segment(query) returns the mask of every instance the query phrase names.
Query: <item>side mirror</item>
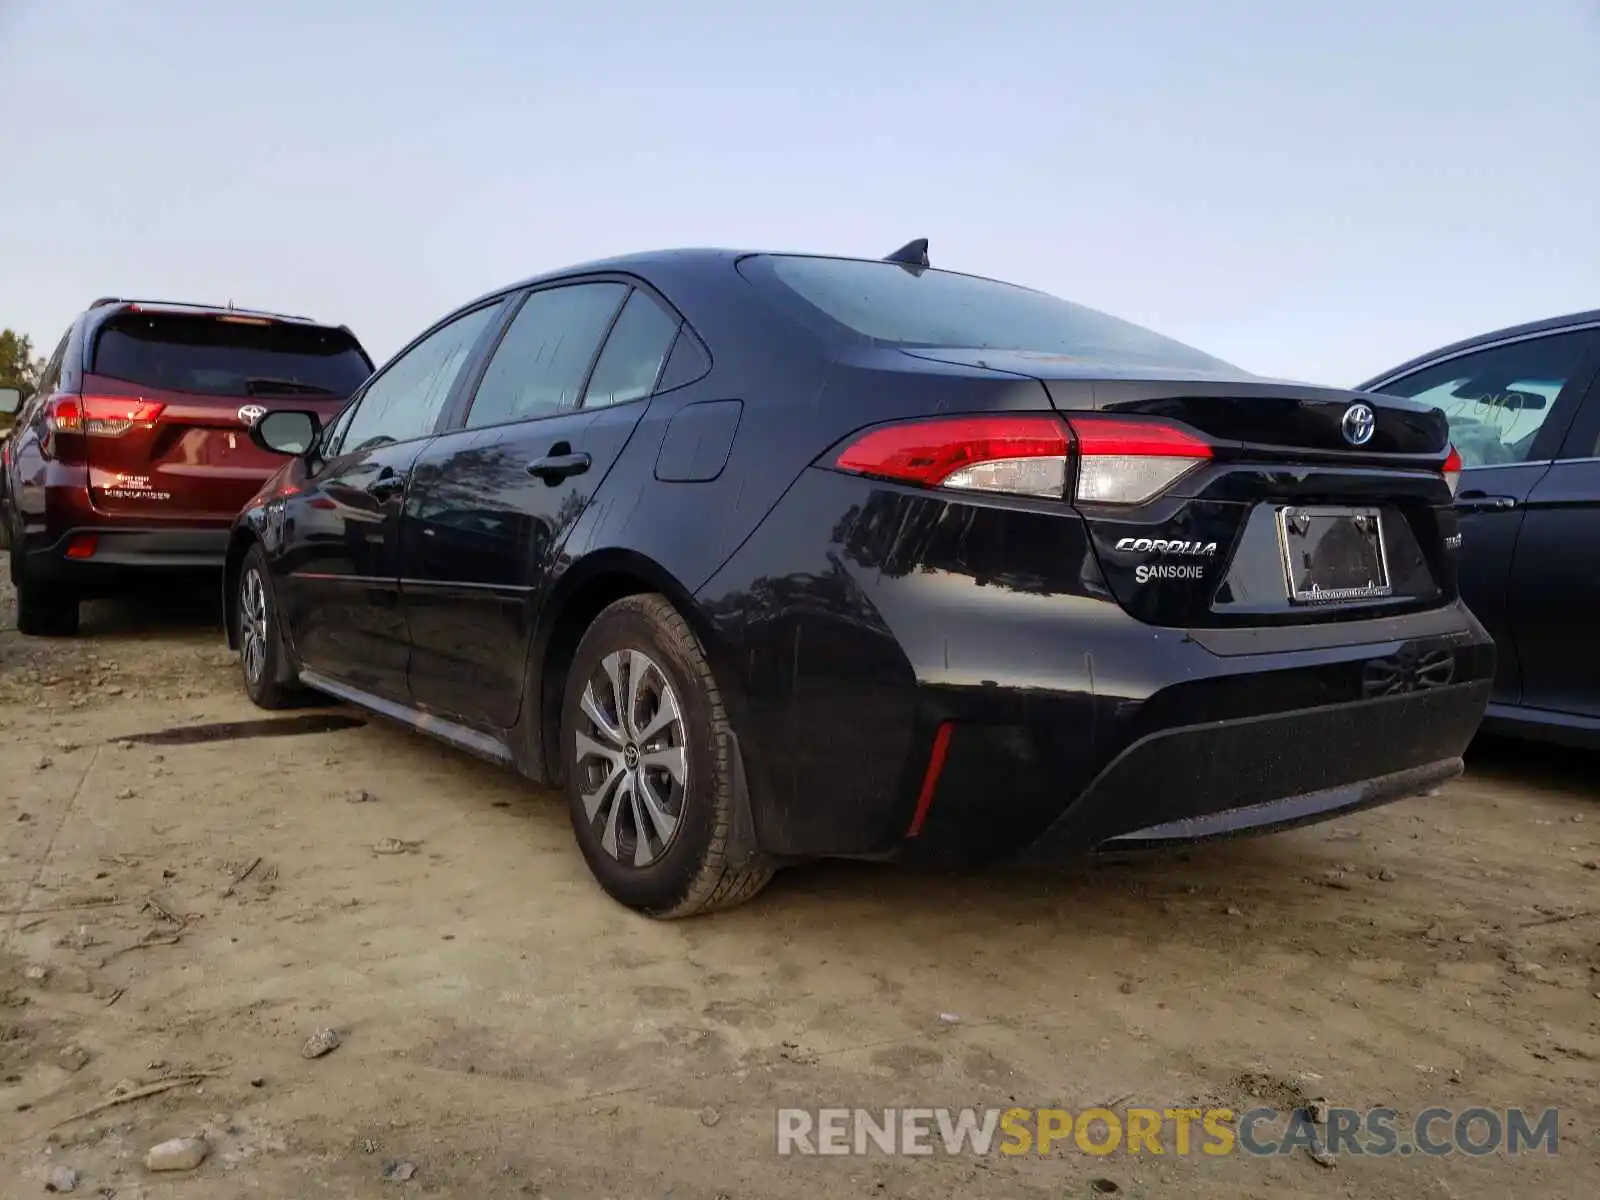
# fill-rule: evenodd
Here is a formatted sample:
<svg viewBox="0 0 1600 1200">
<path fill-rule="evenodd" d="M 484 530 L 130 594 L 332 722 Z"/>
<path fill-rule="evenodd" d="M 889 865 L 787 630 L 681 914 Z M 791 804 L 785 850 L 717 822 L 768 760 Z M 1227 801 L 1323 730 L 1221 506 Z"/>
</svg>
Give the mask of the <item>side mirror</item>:
<svg viewBox="0 0 1600 1200">
<path fill-rule="evenodd" d="M 19 389 L 12 387 L 0 388 L 0 415 L 14 415 L 20 407 L 23 395 Z"/>
<path fill-rule="evenodd" d="M 280 410 L 264 414 L 253 423 L 248 435 L 253 444 L 267 452 L 290 456 L 304 455 L 313 448 L 321 423 L 313 412 Z"/>
</svg>

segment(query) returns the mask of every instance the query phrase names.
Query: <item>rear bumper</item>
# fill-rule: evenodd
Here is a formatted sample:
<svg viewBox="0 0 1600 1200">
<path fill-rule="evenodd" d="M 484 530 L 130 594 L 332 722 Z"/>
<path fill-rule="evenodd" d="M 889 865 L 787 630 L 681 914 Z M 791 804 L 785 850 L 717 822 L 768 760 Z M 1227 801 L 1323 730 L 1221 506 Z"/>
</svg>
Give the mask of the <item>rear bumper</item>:
<svg viewBox="0 0 1600 1200">
<path fill-rule="evenodd" d="M 114 584 L 147 574 L 204 574 L 222 569 L 229 538 L 228 528 L 166 530 L 80 527 L 71 529 L 46 546 L 30 549 L 26 557 L 29 574 L 38 579 L 88 588 Z M 68 557 L 68 548 L 93 539 L 93 551 L 86 557 Z"/>
<path fill-rule="evenodd" d="M 808 471 L 750 541 L 697 593 L 739 730 L 757 840 L 762 850 L 780 860 L 832 855 L 986 861 L 1027 851 L 1050 855 L 1282 828 L 1426 791 L 1456 773 L 1487 704 L 1496 651 L 1484 629 L 1460 602 L 1397 615 L 1250 627 L 1186 629 L 1140 623 L 1109 598 L 1081 521 L 1033 508 L 914 492 Z"/>
<path fill-rule="evenodd" d="M 1047 858 L 1090 850 L 1138 848 L 1281 830 L 1427 792 L 1462 773 L 1462 754 L 1479 725 L 1491 684 L 1484 681 L 1345 704 L 1167 730 L 1146 736 L 1123 750 L 1027 849 L 1027 856 Z"/>
</svg>

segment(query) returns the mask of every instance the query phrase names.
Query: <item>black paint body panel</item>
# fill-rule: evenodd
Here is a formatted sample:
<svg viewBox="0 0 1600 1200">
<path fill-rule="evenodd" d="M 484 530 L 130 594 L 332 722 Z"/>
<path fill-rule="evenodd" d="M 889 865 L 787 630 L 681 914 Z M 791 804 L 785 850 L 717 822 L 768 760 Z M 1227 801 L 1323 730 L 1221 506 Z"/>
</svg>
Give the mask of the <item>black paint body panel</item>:
<svg viewBox="0 0 1600 1200">
<path fill-rule="evenodd" d="M 1364 455 L 1341 453 L 1327 441 L 1351 394 L 1227 375 L 1206 379 L 1046 366 L 1026 356 L 835 343 L 764 304 L 729 252 L 684 252 L 621 259 L 511 288 L 573 278 L 612 278 L 650 289 L 685 322 L 651 398 L 471 431 L 460 427 L 485 351 L 479 350 L 430 438 L 377 452 L 382 463 L 295 461 L 240 516 L 229 551 L 230 577 L 249 543 L 265 546 L 299 661 L 350 694 L 369 693 L 419 726 L 540 779 L 560 778 L 556 700 L 573 617 L 628 591 L 659 591 L 676 605 L 706 647 L 742 751 L 752 849 L 779 861 L 822 855 L 993 858 L 1050 834 L 1050 844 L 1080 850 L 1178 818 L 1228 812 L 1244 797 L 1263 827 L 1306 810 L 1315 788 L 1348 785 L 1370 802 L 1425 782 L 1448 773 L 1480 717 L 1495 656 L 1485 633 L 1455 598 L 1454 567 L 1438 543 L 1453 521 L 1436 467 L 1444 450 L 1432 409 L 1378 399 L 1380 444 Z M 831 470 L 837 447 L 868 425 L 940 414 L 1067 413 L 1109 408 L 1174 414 L 1226 448 L 1213 463 L 1137 512 L 1078 511 L 1066 501 L 917 489 Z M 1407 593 L 1379 606 L 1241 612 L 1213 602 L 1228 569 L 1248 570 L 1256 508 L 1299 499 L 1382 502 L 1410 532 Z M 1114 544 L 1124 530 L 1213 538 L 1227 547 L 1205 587 L 1140 591 Z M 1196 765 L 1256 722 L 1282 720 L 1295 737 L 1322 737 L 1328 752 L 1257 771 L 1235 797 L 1225 772 Z M 549 484 L 528 473 L 528 462 L 554 454 L 588 455 L 584 472 Z M 363 479 L 385 465 L 406 475 L 403 500 L 364 500 Z M 1180 747 L 1164 787 L 1148 791 L 1167 768 L 1138 747 Z M 948 727 L 943 775 L 924 786 L 940 727 Z M 909 838 L 920 796 L 931 788 L 925 825 Z"/>
</svg>

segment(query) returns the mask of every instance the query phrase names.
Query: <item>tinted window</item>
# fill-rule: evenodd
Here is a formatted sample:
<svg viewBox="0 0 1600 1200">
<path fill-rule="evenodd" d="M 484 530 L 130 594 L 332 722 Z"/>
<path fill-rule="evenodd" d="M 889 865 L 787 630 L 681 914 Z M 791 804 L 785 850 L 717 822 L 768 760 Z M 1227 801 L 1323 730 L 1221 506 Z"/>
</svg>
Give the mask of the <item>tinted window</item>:
<svg viewBox="0 0 1600 1200">
<path fill-rule="evenodd" d="M 1585 330 L 1518 342 L 1457 357 L 1424 368 L 1377 390 L 1431 404 L 1443 410 L 1449 421 L 1451 439 L 1467 467 L 1527 461 L 1531 456 L 1534 442 L 1587 351 L 1592 336 Z"/>
<path fill-rule="evenodd" d="M 629 297 L 615 323 L 598 360 L 584 396 L 584 407 L 595 407 L 623 403 L 647 397 L 653 392 L 663 364 L 677 334 L 679 322 L 643 291 L 635 290 Z"/>
<path fill-rule="evenodd" d="M 263 394 L 272 391 L 349 395 L 368 377 L 371 368 L 352 335 L 341 330 L 240 316 L 204 316 L 123 312 L 113 317 L 98 332 L 91 369 L 94 373 L 152 387 L 233 396 Z"/>
<path fill-rule="evenodd" d="M 545 416 L 575 408 L 596 352 L 628 288 L 621 283 L 592 283 L 551 288 L 531 294 L 508 328 L 479 385 L 466 423 L 471 428 Z"/>
<path fill-rule="evenodd" d="M 1121 319 L 1040 292 L 992 280 L 935 270 L 911 270 L 886 262 L 790 256 L 759 256 L 741 261 L 740 270 L 759 281 L 765 277 L 785 293 L 856 334 L 890 345 L 1031 351 L 1108 364 L 1239 374 L 1238 369 L 1202 352 Z"/>
<path fill-rule="evenodd" d="M 391 362 L 361 396 L 338 451 L 345 453 L 375 445 L 410 440 L 431 433 L 461 369 L 482 333 L 500 307 L 498 302 L 472 311 L 444 326 Z"/>
<path fill-rule="evenodd" d="M 699 340 L 685 324 L 681 326 L 657 385 L 657 392 L 665 392 L 695 382 L 710 371 L 711 363 Z"/>
</svg>

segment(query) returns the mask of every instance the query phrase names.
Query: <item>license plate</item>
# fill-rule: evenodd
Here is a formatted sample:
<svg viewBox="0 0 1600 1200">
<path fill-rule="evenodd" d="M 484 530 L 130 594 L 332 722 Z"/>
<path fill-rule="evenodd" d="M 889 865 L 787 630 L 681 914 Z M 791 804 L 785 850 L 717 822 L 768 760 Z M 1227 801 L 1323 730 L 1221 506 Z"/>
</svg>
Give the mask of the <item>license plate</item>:
<svg viewBox="0 0 1600 1200">
<path fill-rule="evenodd" d="M 1277 510 L 1278 537 L 1289 596 L 1296 604 L 1324 604 L 1387 597 L 1392 593 L 1379 509 L 1294 506 Z"/>
</svg>

